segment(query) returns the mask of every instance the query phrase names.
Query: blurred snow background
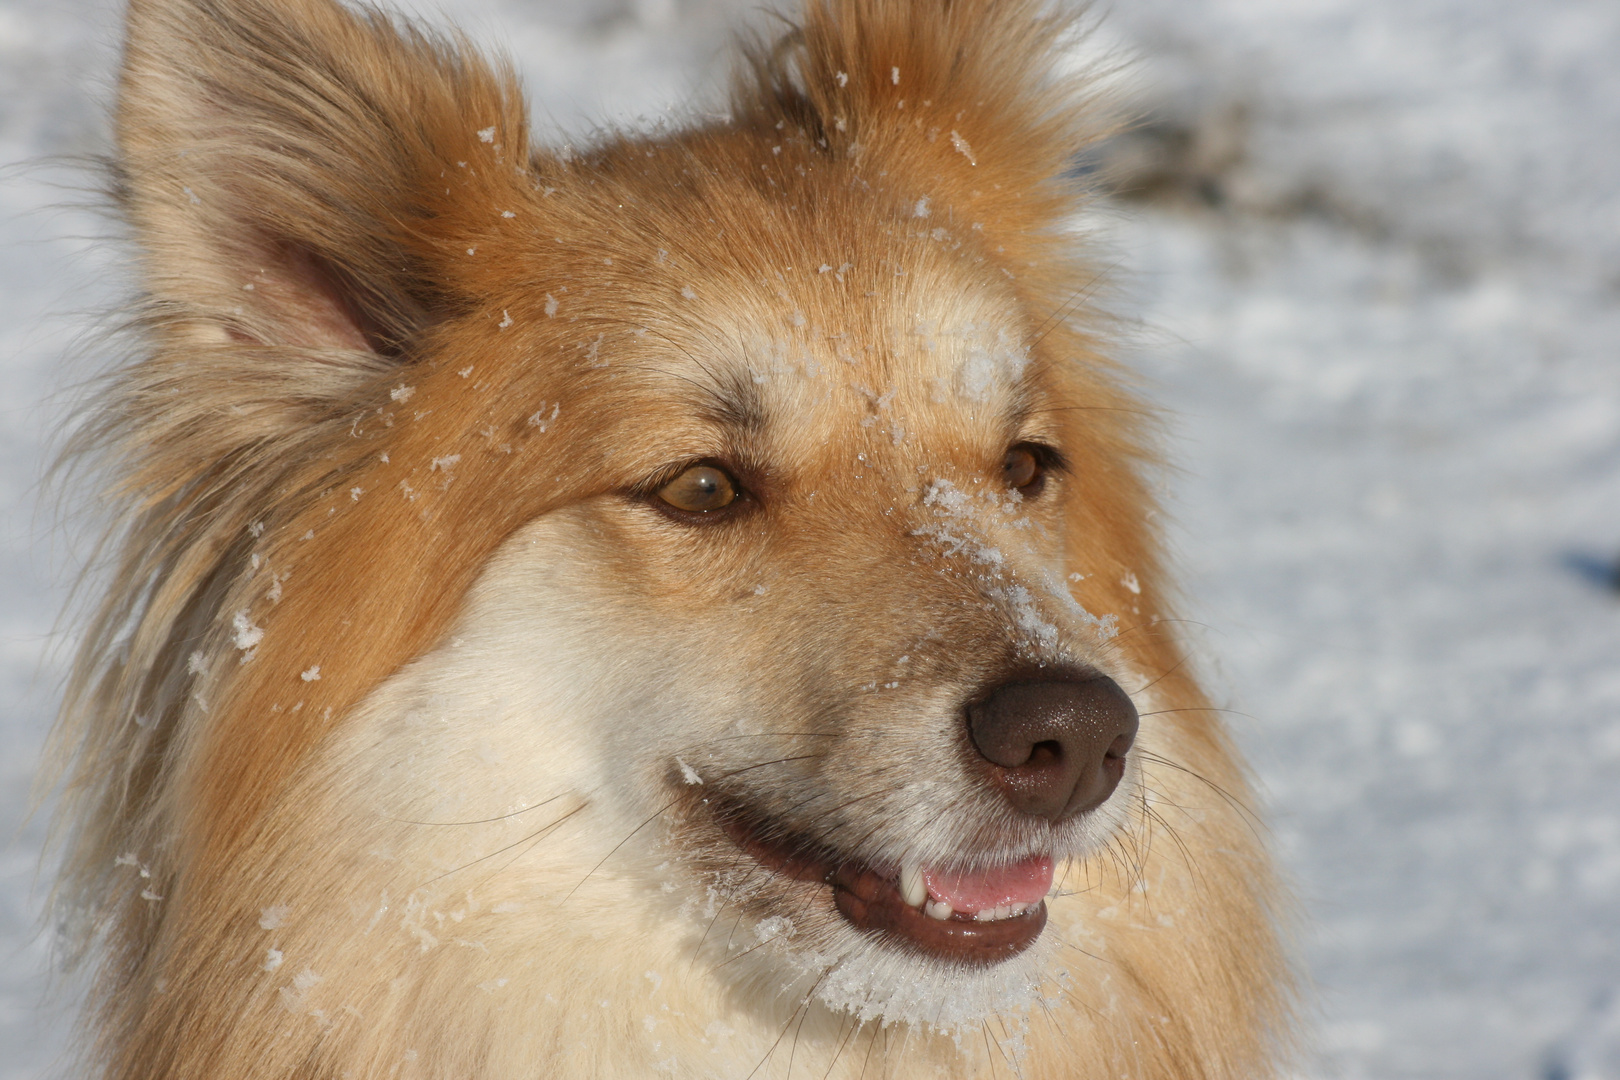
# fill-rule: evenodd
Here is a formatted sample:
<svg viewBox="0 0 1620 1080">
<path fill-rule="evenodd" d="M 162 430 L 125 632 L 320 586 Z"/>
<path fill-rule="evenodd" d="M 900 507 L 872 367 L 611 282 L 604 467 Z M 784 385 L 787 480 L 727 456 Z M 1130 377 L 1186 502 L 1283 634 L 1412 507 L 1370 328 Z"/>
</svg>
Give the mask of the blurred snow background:
<svg viewBox="0 0 1620 1080">
<path fill-rule="evenodd" d="M 1309 1077 L 1620 1080 L 1620 592 L 1612 586 L 1620 539 L 1620 8 L 1604 0 L 1114 0 L 1103 35 L 1144 57 L 1128 84 L 1145 123 L 1093 162 L 1120 194 L 1103 209 L 1119 288 L 1113 305 L 1136 323 L 1127 352 L 1173 415 L 1175 540 L 1216 680 L 1268 793 L 1276 840 L 1309 914 L 1301 946 L 1314 986 Z M 111 0 L 0 0 L 0 835 L 17 840 L 0 851 L 0 1079 L 45 1077 L 62 1048 L 72 988 L 53 988 L 35 873 L 42 828 L 23 813 L 66 650 L 51 632 L 81 540 L 37 496 L 64 389 L 99 359 L 76 344 L 125 287 L 107 225 L 83 207 L 84 174 L 29 162 L 102 150 L 119 15 Z M 643 123 L 713 85 L 728 28 L 754 6 L 746 0 L 465 0 L 435 7 L 520 61 L 544 132 L 584 133 L 593 122 Z"/>
</svg>

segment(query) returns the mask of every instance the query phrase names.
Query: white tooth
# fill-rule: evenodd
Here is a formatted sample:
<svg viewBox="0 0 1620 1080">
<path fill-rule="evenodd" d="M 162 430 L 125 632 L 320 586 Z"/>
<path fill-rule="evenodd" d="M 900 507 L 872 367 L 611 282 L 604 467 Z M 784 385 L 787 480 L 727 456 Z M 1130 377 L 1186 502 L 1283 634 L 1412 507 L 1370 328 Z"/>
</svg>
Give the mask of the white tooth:
<svg viewBox="0 0 1620 1080">
<path fill-rule="evenodd" d="M 921 868 L 912 864 L 902 864 L 899 880 L 899 892 L 905 904 L 914 907 L 921 907 L 928 898 Z"/>
<path fill-rule="evenodd" d="M 941 921 L 950 919 L 955 911 L 948 902 L 942 901 L 928 900 L 925 907 L 925 912 L 930 917 Z"/>
</svg>

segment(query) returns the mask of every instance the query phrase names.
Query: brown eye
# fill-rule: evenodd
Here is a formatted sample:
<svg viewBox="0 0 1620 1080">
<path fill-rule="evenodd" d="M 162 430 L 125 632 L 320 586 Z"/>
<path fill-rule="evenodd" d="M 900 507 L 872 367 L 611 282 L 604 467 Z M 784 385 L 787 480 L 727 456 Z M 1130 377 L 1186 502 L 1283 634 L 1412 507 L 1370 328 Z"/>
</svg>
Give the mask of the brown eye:
<svg viewBox="0 0 1620 1080">
<path fill-rule="evenodd" d="M 1038 482 L 1043 476 L 1042 464 L 1034 451 L 1027 446 L 1020 445 L 1010 449 L 1004 457 L 1003 466 L 1004 480 L 1009 488 L 1023 490 Z"/>
<path fill-rule="evenodd" d="M 739 493 L 738 484 L 722 469 L 709 465 L 695 465 L 685 470 L 657 492 L 659 498 L 676 509 L 694 513 L 705 513 L 723 509 L 735 501 Z"/>
</svg>

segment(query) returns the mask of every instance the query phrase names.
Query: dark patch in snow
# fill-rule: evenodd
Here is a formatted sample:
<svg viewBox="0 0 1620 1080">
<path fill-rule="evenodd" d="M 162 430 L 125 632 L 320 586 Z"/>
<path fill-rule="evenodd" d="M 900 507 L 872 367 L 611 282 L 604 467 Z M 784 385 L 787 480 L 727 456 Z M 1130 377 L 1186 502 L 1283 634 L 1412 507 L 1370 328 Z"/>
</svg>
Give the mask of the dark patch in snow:
<svg viewBox="0 0 1620 1080">
<path fill-rule="evenodd" d="M 1586 583 L 1600 589 L 1620 594 L 1620 557 L 1604 556 L 1582 551 L 1565 552 L 1560 560 L 1565 569 Z"/>
</svg>

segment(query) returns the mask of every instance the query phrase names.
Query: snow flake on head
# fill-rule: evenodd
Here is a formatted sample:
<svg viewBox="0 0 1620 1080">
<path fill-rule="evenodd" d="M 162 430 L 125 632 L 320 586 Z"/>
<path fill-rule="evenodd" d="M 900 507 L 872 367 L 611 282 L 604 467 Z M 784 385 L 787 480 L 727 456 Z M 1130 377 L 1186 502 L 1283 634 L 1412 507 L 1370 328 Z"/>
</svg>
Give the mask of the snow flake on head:
<svg viewBox="0 0 1620 1080">
<path fill-rule="evenodd" d="M 953 148 L 967 158 L 971 166 L 977 166 L 976 158 L 970 145 L 957 131 L 953 130 L 950 133 L 950 138 Z"/>
<path fill-rule="evenodd" d="M 310 967 L 306 967 L 293 979 L 291 984 L 280 989 L 279 994 L 282 1006 L 290 1012 L 303 1012 L 310 992 L 316 985 L 323 981 L 323 977 Z M 276 966 L 280 966 L 279 961 Z"/>
<path fill-rule="evenodd" d="M 936 479 L 930 484 L 923 501 L 925 506 L 938 507 L 947 516 L 961 516 L 967 512 L 971 498 L 968 494 L 955 487 L 950 481 L 943 479 Z"/>
<path fill-rule="evenodd" d="M 1092 614 L 1076 601 L 1060 575 L 1044 568 L 1041 577 L 1042 590 L 1063 609 L 1079 622 L 1091 628 L 1101 642 L 1111 640 L 1118 635 L 1118 616 L 1111 613 L 1100 617 Z"/>
<path fill-rule="evenodd" d="M 958 396 L 976 403 L 984 403 L 996 389 L 1015 385 L 1022 377 L 1030 362 L 1027 346 L 1004 328 L 999 328 L 992 334 L 987 327 L 974 327 L 970 325 L 962 331 L 968 345 L 955 373 L 955 389 Z"/>
<path fill-rule="evenodd" d="M 984 570 L 984 595 L 997 602 L 1010 614 L 1013 624 L 1027 642 L 1041 654 L 1049 655 L 1061 646 L 1060 628 L 1043 614 L 1042 603 L 1052 601 L 1078 624 L 1088 628 L 1104 641 L 1117 634 L 1116 616 L 1097 617 L 1084 609 L 1064 587 L 1061 576 L 1043 568 L 1040 574 L 1040 589 L 1034 590 L 1014 578 L 1014 569 L 1001 548 L 990 544 L 985 528 L 1028 528 L 1030 519 L 1021 516 L 1023 499 L 1017 494 L 986 490 L 975 496 L 943 478 L 936 478 L 927 486 L 921 504 L 933 512 L 934 520 L 912 530 L 912 535 L 927 537 L 938 543 L 942 555 L 948 558 L 964 557 Z"/>
<path fill-rule="evenodd" d="M 914 535 L 930 536 L 941 544 L 947 558 L 965 554 L 972 562 L 999 568 L 1006 562 L 1000 549 L 988 544 L 978 532 L 971 495 L 944 479 L 935 479 L 929 486 L 923 498 L 923 505 L 934 509 L 936 518 L 943 519 L 943 523 L 925 525 L 914 531 Z"/>
<path fill-rule="evenodd" d="M 527 420 L 527 425 L 537 428 L 540 433 L 545 433 L 560 414 L 560 402 L 552 402 L 549 414 L 545 407 L 546 402 L 541 402 L 541 408 L 529 416 Z"/>
<path fill-rule="evenodd" d="M 1029 590 L 1020 584 L 1006 587 L 991 590 L 991 594 L 1002 600 L 1013 612 L 1015 623 L 1030 639 L 1043 650 L 1053 650 L 1058 644 L 1058 628 L 1042 617 Z"/>
<path fill-rule="evenodd" d="M 243 609 L 234 614 L 232 621 L 232 626 L 234 631 L 233 642 L 236 648 L 245 652 L 254 648 L 263 640 L 264 630 L 253 623 L 250 611 Z"/>
</svg>

